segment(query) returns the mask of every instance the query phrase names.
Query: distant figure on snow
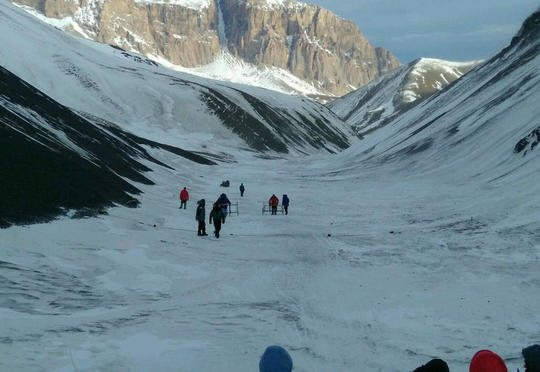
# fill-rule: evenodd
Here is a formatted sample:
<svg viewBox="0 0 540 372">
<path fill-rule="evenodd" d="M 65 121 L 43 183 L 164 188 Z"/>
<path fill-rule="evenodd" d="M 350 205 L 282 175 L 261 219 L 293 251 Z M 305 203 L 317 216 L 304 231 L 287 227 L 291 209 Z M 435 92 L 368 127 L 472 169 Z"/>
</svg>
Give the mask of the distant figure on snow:
<svg viewBox="0 0 540 372">
<path fill-rule="evenodd" d="M 245 190 L 245 188 L 242 182 L 239 187 L 240 192 L 241 196 L 242 198 Z"/>
<path fill-rule="evenodd" d="M 447 364 L 447 363 L 440 359 L 433 359 L 430 361 L 422 366 L 417 368 L 412 372 L 449 372 L 449 368 Z"/>
<path fill-rule="evenodd" d="M 179 197 L 180 195 L 181 204 L 179 208 L 180 210 L 183 206 L 184 209 L 186 209 L 186 204 L 189 199 L 189 194 L 185 186 L 181 191 Z"/>
<path fill-rule="evenodd" d="M 198 231 L 197 235 L 200 236 L 206 236 L 208 235 L 205 230 L 205 199 L 202 199 L 197 202 L 196 217 L 197 222 L 198 220 Z"/>
<path fill-rule="evenodd" d="M 488 350 L 479 350 L 473 357 L 470 363 L 469 372 L 507 372 L 507 368 L 505 364 L 503 359 L 498 355 Z"/>
<path fill-rule="evenodd" d="M 288 194 L 283 194 L 282 199 L 282 205 L 284 209 L 286 216 L 288 213 L 288 208 L 290 201 L 287 195 Z"/>
<path fill-rule="evenodd" d="M 279 200 L 275 194 L 272 194 L 272 195 L 269 200 L 269 205 L 271 208 L 271 213 L 272 215 L 276 215 L 277 213 L 277 208 L 279 204 Z"/>
<path fill-rule="evenodd" d="M 219 203 L 215 203 L 212 210 L 210 214 L 209 223 L 212 224 L 212 221 L 215 229 L 214 232 L 216 238 L 219 238 L 221 227 L 222 222 L 224 223 L 225 218 L 223 214 L 221 206 Z"/>
<path fill-rule="evenodd" d="M 521 351 L 524 358 L 524 362 L 525 372 L 540 372 L 540 345 L 536 344 L 525 348 Z"/>
<path fill-rule="evenodd" d="M 260 359 L 259 366 L 259 372 L 291 372 L 293 367 L 293 362 L 291 357 L 287 351 L 283 348 L 279 346 L 268 346 Z"/>
<path fill-rule="evenodd" d="M 222 187 L 229 187 L 230 185 L 230 184 L 229 180 L 225 180 L 227 181 L 221 181 L 223 182 L 219 185 Z"/>
<path fill-rule="evenodd" d="M 223 214 L 223 223 L 225 223 L 225 219 L 228 213 L 228 207 L 230 207 L 231 203 L 227 197 L 225 193 L 222 193 L 216 202 L 216 203 L 221 205 L 221 207 Z"/>
</svg>

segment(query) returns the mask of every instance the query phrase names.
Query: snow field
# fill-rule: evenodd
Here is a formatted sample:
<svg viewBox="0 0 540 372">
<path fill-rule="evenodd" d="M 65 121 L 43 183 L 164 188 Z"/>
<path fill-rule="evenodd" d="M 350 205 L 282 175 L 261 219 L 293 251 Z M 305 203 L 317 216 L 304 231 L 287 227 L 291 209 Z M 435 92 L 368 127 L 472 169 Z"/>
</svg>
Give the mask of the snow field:
<svg viewBox="0 0 540 372">
<path fill-rule="evenodd" d="M 0 332 L 3 336 L 1 369 L 36 370 L 45 365 L 48 370 L 97 370 L 254 371 L 265 347 L 276 342 L 290 350 L 297 371 L 410 371 L 433 357 L 443 357 L 454 371 L 466 371 L 470 359 L 477 349 L 489 348 L 506 358 L 510 369 L 520 367 L 519 350 L 538 339 L 538 270 L 539 226 L 524 213 L 529 195 L 511 196 L 506 202 L 517 207 L 506 209 L 490 201 L 498 189 L 453 185 L 427 179 L 395 177 L 366 169 L 323 175 L 336 159 L 308 163 L 292 160 L 262 160 L 239 154 L 238 163 L 211 167 L 176 163 L 177 171 L 159 169 L 149 174 L 158 185 L 146 188 L 140 209 L 113 208 L 103 218 L 83 220 L 62 219 L 54 223 L 0 230 L 1 241 L 8 242 L 2 260 L 26 269 L 47 273 L 46 282 L 3 268 L 9 280 L 25 287 L 23 298 L 14 291 L 5 293 Z M 195 202 L 202 197 L 207 200 L 206 213 L 222 191 L 240 203 L 240 216 L 228 216 L 219 241 L 211 236 L 212 227 L 207 224 L 208 238 L 196 237 Z M 273 193 L 290 195 L 291 203 L 289 216 L 261 216 L 261 204 Z M 186 185 L 191 193 L 187 210 L 179 210 L 178 191 Z M 238 195 L 240 181 L 247 185 L 244 199 Z M 231 188 L 218 187 L 223 178 L 231 180 Z M 523 225 L 513 213 L 519 211 Z"/>
</svg>

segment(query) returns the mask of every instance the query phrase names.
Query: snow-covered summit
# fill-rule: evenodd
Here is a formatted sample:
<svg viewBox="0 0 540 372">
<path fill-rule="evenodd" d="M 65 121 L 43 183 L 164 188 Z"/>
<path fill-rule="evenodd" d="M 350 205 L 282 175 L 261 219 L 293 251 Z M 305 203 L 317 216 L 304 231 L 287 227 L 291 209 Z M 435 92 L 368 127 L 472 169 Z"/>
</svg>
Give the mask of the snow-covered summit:
<svg viewBox="0 0 540 372">
<path fill-rule="evenodd" d="M 440 91 L 466 73 L 481 61 L 455 62 L 429 58 L 422 58 L 412 62 L 407 65 L 387 74 L 373 82 L 332 102 L 328 106 L 337 114 L 344 119 L 360 134 L 365 134 L 386 124 L 393 117 L 420 103 L 435 93 Z"/>
<path fill-rule="evenodd" d="M 424 99 L 428 96 L 442 89 L 452 82 L 460 78 L 474 66 L 482 62 L 479 61 L 456 62 L 430 58 L 421 58 L 412 63 L 412 68 L 404 85 L 398 94 L 402 97 L 395 102 L 399 105 L 409 104 L 416 101 Z"/>
</svg>

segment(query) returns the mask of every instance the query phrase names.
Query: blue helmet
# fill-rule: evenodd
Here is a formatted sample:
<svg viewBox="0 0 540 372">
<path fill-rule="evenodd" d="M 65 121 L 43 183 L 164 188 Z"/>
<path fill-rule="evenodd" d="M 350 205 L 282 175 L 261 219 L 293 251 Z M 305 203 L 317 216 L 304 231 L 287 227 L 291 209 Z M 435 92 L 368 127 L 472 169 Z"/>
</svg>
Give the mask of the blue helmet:
<svg viewBox="0 0 540 372">
<path fill-rule="evenodd" d="M 279 346 L 268 346 L 260 359 L 259 368 L 259 372 L 291 372 L 293 367 L 293 363 L 292 359 L 287 351 L 283 348 Z"/>
</svg>

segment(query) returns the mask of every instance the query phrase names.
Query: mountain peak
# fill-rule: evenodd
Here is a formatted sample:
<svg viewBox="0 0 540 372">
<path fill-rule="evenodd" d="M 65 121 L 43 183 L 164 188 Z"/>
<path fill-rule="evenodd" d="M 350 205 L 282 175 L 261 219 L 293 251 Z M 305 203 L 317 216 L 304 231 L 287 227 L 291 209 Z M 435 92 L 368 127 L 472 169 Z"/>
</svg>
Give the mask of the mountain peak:
<svg viewBox="0 0 540 372">
<path fill-rule="evenodd" d="M 513 46 L 518 43 L 523 42 L 528 43 L 536 41 L 540 39 L 540 8 L 539 8 L 525 20 L 521 28 L 514 38 L 512 39 L 511 46 Z"/>
<path fill-rule="evenodd" d="M 412 108 L 448 86 L 461 77 L 481 61 L 455 62 L 432 58 L 419 58 L 404 66 L 349 94 L 330 103 L 329 107 L 352 126 L 359 134 L 364 135 L 385 125 L 394 117 Z"/>
</svg>

